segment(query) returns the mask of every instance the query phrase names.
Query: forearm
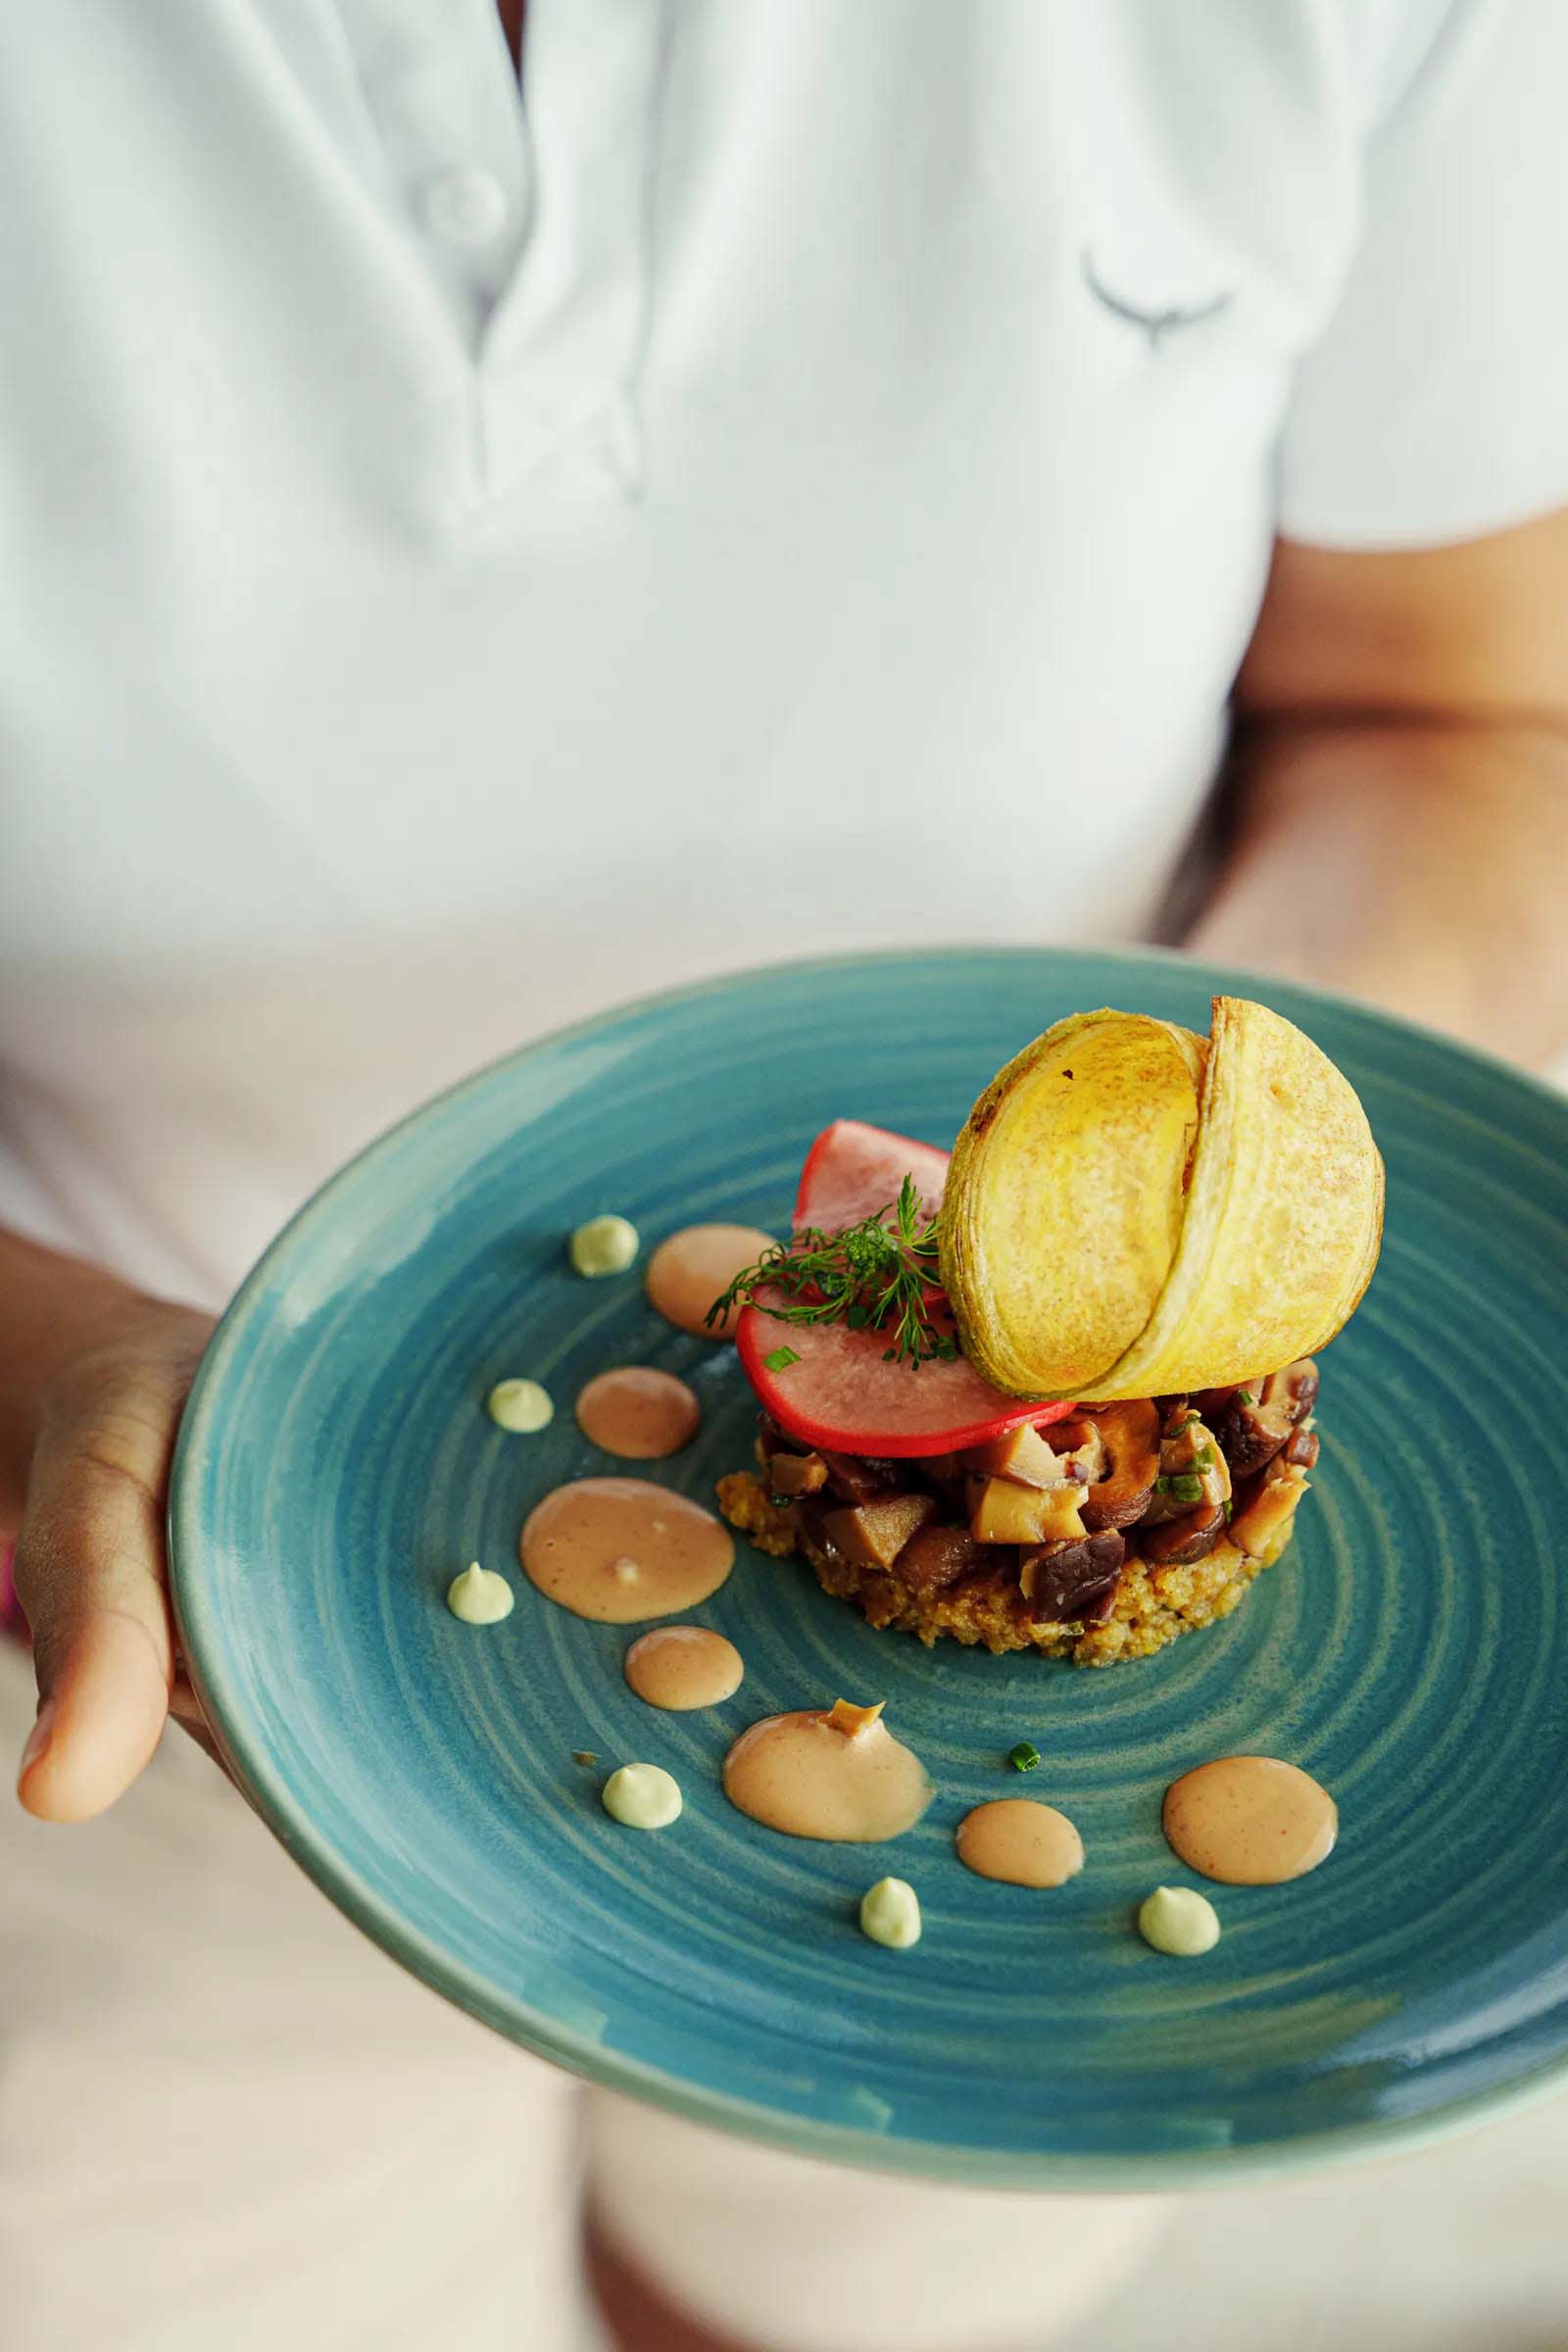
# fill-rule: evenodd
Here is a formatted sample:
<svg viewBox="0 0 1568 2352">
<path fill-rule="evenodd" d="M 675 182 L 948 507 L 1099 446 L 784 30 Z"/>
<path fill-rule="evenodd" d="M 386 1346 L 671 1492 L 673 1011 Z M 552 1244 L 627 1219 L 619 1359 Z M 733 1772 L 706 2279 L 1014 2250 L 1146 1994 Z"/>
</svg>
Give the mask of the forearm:
<svg viewBox="0 0 1568 2352">
<path fill-rule="evenodd" d="M 1331 723 L 1280 722 L 1259 727 L 1241 739 L 1236 835 L 1221 879 L 1187 943 L 1204 956 L 1329 984 L 1529 1063 L 1544 1063 L 1568 1044 L 1568 738 L 1547 729 L 1339 718 Z"/>
<path fill-rule="evenodd" d="M 37 1432 L 40 1400 L 48 1385 L 68 1364 L 114 1333 L 137 1311 L 137 1294 L 101 1269 L 0 1229 L 0 1543 L 15 1535 Z"/>
</svg>

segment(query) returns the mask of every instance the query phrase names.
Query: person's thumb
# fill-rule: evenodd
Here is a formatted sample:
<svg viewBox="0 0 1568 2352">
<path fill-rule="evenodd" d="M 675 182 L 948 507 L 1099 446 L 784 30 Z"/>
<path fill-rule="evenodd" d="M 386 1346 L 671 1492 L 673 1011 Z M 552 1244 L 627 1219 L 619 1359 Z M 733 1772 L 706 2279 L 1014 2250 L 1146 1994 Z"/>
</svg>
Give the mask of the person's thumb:
<svg viewBox="0 0 1568 2352">
<path fill-rule="evenodd" d="M 24 1749 L 17 1786 L 22 1803 L 34 1815 L 55 1822 L 79 1822 L 102 1812 L 139 1775 L 158 1743 L 167 1715 L 173 1671 L 173 1644 L 164 1579 L 163 1503 L 174 1429 L 191 1366 L 180 1350 L 166 1359 L 109 1364 L 69 1408 L 53 1412 L 38 1443 L 15 1562 L 15 1585 L 32 1634 L 40 1699 L 37 1721 Z"/>
</svg>

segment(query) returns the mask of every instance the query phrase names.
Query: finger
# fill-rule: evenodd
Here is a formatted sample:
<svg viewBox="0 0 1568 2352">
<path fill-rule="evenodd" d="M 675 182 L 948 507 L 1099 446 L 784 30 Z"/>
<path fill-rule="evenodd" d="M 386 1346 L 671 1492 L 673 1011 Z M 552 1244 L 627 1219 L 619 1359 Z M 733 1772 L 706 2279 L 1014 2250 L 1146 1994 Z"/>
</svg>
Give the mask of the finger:
<svg viewBox="0 0 1568 2352">
<path fill-rule="evenodd" d="M 113 1802 L 144 1767 L 157 1745 L 167 1716 L 172 1670 L 172 1641 L 162 1572 L 162 1495 L 177 1398 L 163 1395 L 155 1375 L 144 1392 L 116 1397 L 45 1434 L 38 1446 L 15 1565 L 17 1589 L 32 1631 L 41 1708 L 19 1774 L 19 1795 L 25 1808 L 43 1819 L 66 1823 L 91 1818 Z"/>
</svg>

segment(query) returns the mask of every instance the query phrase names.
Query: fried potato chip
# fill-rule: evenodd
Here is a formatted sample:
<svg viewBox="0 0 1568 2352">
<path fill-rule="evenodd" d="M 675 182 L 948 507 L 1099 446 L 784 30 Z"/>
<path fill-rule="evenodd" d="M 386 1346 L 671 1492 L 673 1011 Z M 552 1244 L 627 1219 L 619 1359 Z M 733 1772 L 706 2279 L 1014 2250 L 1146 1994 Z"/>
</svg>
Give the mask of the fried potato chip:
<svg viewBox="0 0 1568 2352">
<path fill-rule="evenodd" d="M 1381 1242 L 1385 1176 L 1362 1107 L 1348 1080 L 1306 1036 L 1269 1008 L 1245 999 L 1215 998 L 1209 1044 L 1145 1016 L 1102 1011 L 1057 1024 L 1004 1069 L 977 1102 L 956 1150 L 948 1189 L 943 1270 L 965 1350 L 993 1383 L 1018 1394 L 1106 1401 L 1222 1386 L 1284 1365 L 1324 1346 L 1348 1318 L 1370 1280 Z"/>
<path fill-rule="evenodd" d="M 1187 1170 L 1197 1132 L 1205 1046 L 1190 1032 L 1148 1016 L 1102 1010 L 1068 1017 L 1047 1032 L 1002 1071 L 976 1103 L 954 1149 L 943 1210 L 941 1274 L 959 1318 L 964 1352 L 992 1385 L 1022 1395 L 1060 1396 L 1120 1359 L 1142 1334 L 1166 1282 L 1182 1234 Z"/>
</svg>

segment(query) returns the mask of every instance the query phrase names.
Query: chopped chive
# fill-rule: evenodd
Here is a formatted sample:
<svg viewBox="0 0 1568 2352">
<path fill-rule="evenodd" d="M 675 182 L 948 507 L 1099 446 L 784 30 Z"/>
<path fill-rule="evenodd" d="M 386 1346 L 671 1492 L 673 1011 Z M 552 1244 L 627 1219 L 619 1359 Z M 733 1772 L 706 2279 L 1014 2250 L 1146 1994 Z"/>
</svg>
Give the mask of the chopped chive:
<svg viewBox="0 0 1568 2352">
<path fill-rule="evenodd" d="M 1233 1499 L 1228 1496 L 1223 1499 L 1223 1511 L 1225 1523 L 1229 1524 L 1232 1518 L 1234 1506 Z"/>
<path fill-rule="evenodd" d="M 1172 1499 L 1189 1504 L 1199 1502 L 1202 1497 L 1202 1481 L 1197 1474 L 1179 1474 L 1171 1477 L 1166 1490 Z"/>
<path fill-rule="evenodd" d="M 1040 1763 L 1040 1752 L 1034 1744 L 1026 1740 L 1019 1740 L 1008 1753 L 1008 1761 L 1015 1770 L 1021 1773 L 1034 1770 Z"/>
<path fill-rule="evenodd" d="M 1242 1388 L 1237 1391 L 1237 1401 L 1245 1407 L 1252 1407 L 1255 1403 L 1255 1398 L 1251 1391 L 1246 1388 Z"/>
<path fill-rule="evenodd" d="M 599 1759 L 596 1752 L 580 1749 L 571 1751 L 571 1759 L 577 1766 L 590 1767 L 596 1765 Z"/>
<path fill-rule="evenodd" d="M 787 1345 L 774 1349 L 762 1359 L 764 1368 L 775 1373 L 781 1372 L 802 1360 L 800 1353 Z"/>
<path fill-rule="evenodd" d="M 1212 1445 L 1205 1444 L 1195 1456 L 1193 1467 L 1200 1472 L 1209 1470 L 1215 1467 L 1215 1453 Z"/>
</svg>

